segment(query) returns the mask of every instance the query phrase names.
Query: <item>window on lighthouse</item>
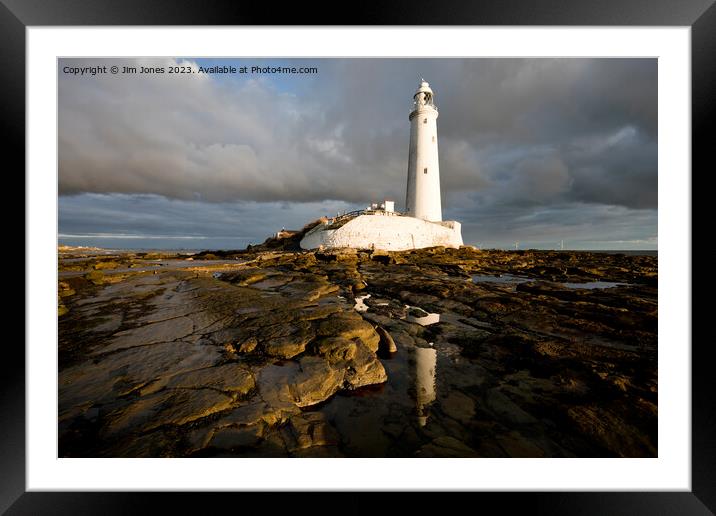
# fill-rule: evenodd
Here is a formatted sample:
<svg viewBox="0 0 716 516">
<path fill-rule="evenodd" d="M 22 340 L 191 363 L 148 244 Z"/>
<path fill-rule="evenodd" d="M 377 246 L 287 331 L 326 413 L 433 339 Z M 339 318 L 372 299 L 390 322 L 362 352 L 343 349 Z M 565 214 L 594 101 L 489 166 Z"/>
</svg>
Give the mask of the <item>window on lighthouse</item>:
<svg viewBox="0 0 716 516">
<path fill-rule="evenodd" d="M 427 124 L 427 118 L 424 118 L 423 123 L 426 124 Z"/>
<path fill-rule="evenodd" d="M 424 174 L 427 174 L 428 172 L 428 168 L 424 168 Z"/>
</svg>

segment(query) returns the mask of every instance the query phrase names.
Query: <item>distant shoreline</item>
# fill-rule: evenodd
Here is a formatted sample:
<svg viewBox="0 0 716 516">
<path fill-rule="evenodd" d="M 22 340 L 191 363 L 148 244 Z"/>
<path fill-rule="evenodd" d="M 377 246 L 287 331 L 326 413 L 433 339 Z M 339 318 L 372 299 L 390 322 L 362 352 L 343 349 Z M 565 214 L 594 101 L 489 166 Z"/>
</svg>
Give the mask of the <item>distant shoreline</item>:
<svg viewBox="0 0 716 516">
<path fill-rule="evenodd" d="M 658 250 L 568 250 L 557 250 L 557 252 L 586 252 L 593 253 L 616 254 L 622 254 L 630 256 L 658 256 Z"/>
<path fill-rule="evenodd" d="M 208 252 L 215 251 L 244 250 L 242 249 L 196 248 L 108 248 L 60 245 L 59 248 L 65 252 L 73 250 L 82 251 L 129 252 L 135 252 L 172 253 L 193 254 L 208 251 Z M 561 250 L 547 249 L 537 249 L 527 248 L 516 251 L 558 252 L 570 253 L 575 252 L 597 253 L 610 254 L 623 254 L 629 256 L 658 256 L 658 250 L 607 250 L 585 249 L 576 250 L 568 249 Z M 483 248 L 484 251 L 494 250 L 505 251 L 515 251 L 514 249 L 489 248 Z"/>
</svg>

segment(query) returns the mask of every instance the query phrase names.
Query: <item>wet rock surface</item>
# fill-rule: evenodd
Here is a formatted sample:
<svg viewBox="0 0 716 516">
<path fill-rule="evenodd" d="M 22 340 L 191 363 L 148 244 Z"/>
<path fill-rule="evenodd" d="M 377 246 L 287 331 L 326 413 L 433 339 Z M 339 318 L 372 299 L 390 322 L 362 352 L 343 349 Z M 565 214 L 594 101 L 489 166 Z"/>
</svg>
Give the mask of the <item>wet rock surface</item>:
<svg viewBox="0 0 716 516">
<path fill-rule="evenodd" d="M 286 251 L 277 245 L 245 251 L 215 251 L 189 255 L 91 251 L 60 254 L 58 294 L 59 340 L 59 456 L 411 457 L 652 457 L 657 455 L 657 257 L 579 252 L 518 251 L 512 252 L 436 248 L 402 252 L 375 252 L 350 249 L 312 252 Z"/>
</svg>

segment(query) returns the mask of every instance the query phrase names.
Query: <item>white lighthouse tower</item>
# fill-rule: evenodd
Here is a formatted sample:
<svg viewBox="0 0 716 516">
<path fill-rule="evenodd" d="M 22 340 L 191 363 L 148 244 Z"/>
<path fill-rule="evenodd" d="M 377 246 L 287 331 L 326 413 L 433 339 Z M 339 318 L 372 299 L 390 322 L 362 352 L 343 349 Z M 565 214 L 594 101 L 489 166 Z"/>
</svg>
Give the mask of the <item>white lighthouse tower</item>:
<svg viewBox="0 0 716 516">
<path fill-rule="evenodd" d="M 406 201 L 406 215 L 433 222 L 442 221 L 441 199 L 437 135 L 437 123 L 438 111 L 434 103 L 434 96 L 428 82 L 423 79 L 413 97 L 414 101 L 413 108 L 409 116 L 411 125 Z"/>
</svg>

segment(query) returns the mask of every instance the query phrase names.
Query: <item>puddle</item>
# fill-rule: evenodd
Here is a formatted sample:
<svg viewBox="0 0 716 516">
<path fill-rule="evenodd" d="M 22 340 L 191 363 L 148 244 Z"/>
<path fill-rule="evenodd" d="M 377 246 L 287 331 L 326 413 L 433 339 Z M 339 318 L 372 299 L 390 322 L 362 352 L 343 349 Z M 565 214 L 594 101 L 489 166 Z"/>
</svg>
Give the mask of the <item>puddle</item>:
<svg viewBox="0 0 716 516">
<path fill-rule="evenodd" d="M 512 285 L 532 281 L 545 281 L 538 278 L 528 278 L 528 277 L 505 274 L 498 276 L 486 274 L 477 274 L 472 276 L 473 283 L 492 283 Z M 619 286 L 628 286 L 629 283 L 612 282 L 597 280 L 599 281 L 581 282 L 549 282 L 557 285 L 561 285 L 570 289 L 602 289 L 611 288 Z"/>
<path fill-rule="evenodd" d="M 430 313 L 425 316 L 421 317 L 407 316 L 406 319 L 407 321 L 416 323 L 421 325 L 426 326 L 440 322 L 441 314 L 435 313 Z"/>
<path fill-rule="evenodd" d="M 366 294 L 364 295 L 355 297 L 355 302 L 354 309 L 359 312 L 364 312 L 368 311 L 368 307 L 364 302 L 364 300 L 371 297 L 371 294 Z"/>
<path fill-rule="evenodd" d="M 568 288 L 575 289 L 600 289 L 613 288 L 619 286 L 628 286 L 628 283 L 611 282 L 603 281 L 595 281 L 593 282 L 585 282 L 581 283 L 565 282 L 559 284 L 563 285 Z"/>
<path fill-rule="evenodd" d="M 441 314 L 437 313 L 430 313 L 419 307 L 404 305 L 408 314 L 400 319 L 426 326 L 431 325 L 441 321 Z M 371 309 L 365 302 L 365 300 L 371 297 L 371 294 L 365 294 L 360 296 L 356 296 L 354 308 L 357 312 L 367 312 Z M 372 306 L 389 306 L 390 302 L 385 300 L 378 301 Z M 342 299 L 341 296 L 336 296 L 338 297 Z"/>
<path fill-rule="evenodd" d="M 509 284 L 513 284 L 525 282 L 534 280 L 530 278 L 508 274 L 503 274 L 498 276 L 494 275 L 486 274 L 476 274 L 472 276 L 472 281 L 475 283 L 490 283 Z"/>
<path fill-rule="evenodd" d="M 380 360 L 388 374 L 388 382 L 379 386 L 358 389 L 354 391 L 342 392 L 328 400 L 319 409 L 333 425 L 341 436 L 341 445 L 349 455 L 355 454 L 364 457 L 409 456 L 432 439 L 421 432 L 426 429 L 434 431 L 441 427 L 432 411 L 439 392 L 437 377 L 440 359 L 436 349 L 399 346 L 398 351 L 389 359 Z M 401 436 L 411 436 L 402 440 Z"/>
<path fill-rule="evenodd" d="M 441 314 L 437 313 L 429 313 L 422 309 L 418 307 L 414 307 L 409 305 L 405 305 L 408 312 L 407 317 L 406 315 L 405 320 L 425 326 L 431 325 L 441 321 Z"/>
<path fill-rule="evenodd" d="M 475 361 L 461 356 L 457 347 L 445 342 L 435 342 L 432 347 L 420 347 L 409 345 L 399 345 L 397 351 L 388 359 L 381 359 L 389 380 L 378 388 L 362 388 L 355 391 L 343 391 L 325 402 L 317 411 L 321 412 L 337 431 L 340 436 L 340 447 L 347 456 L 374 457 L 411 457 L 424 446 L 440 436 L 449 436 L 460 441 L 465 440 L 471 431 L 456 412 L 469 409 L 475 402 L 470 390 L 484 382 L 485 372 Z M 453 399 L 457 396 L 460 406 L 456 406 Z"/>
</svg>

